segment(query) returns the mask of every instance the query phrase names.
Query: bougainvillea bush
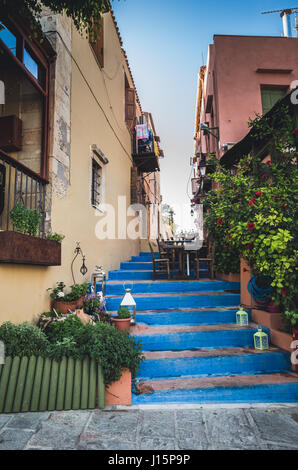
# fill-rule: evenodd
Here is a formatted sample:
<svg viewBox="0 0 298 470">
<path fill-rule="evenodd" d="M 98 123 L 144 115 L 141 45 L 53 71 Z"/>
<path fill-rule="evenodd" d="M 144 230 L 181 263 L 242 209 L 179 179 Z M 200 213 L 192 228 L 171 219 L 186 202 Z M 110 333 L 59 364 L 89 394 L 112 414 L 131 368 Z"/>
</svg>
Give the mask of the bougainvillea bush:
<svg viewBox="0 0 298 470">
<path fill-rule="evenodd" d="M 288 107 L 282 106 L 269 118 L 257 116 L 255 120 L 250 122 L 252 136 L 257 147 L 265 141 L 270 145 L 270 157 L 263 159 L 248 155 L 241 159 L 235 174 L 217 164 L 217 169 L 211 178 L 220 186 L 211 192 L 205 203 L 206 209 L 206 227 L 218 246 L 216 264 L 218 269 L 224 272 L 231 271 L 239 262 L 239 257 L 244 258 L 252 268 L 255 274 L 270 276 L 274 290 L 273 300 L 290 310 L 297 309 L 297 230 L 297 155 L 297 133 Z"/>
</svg>

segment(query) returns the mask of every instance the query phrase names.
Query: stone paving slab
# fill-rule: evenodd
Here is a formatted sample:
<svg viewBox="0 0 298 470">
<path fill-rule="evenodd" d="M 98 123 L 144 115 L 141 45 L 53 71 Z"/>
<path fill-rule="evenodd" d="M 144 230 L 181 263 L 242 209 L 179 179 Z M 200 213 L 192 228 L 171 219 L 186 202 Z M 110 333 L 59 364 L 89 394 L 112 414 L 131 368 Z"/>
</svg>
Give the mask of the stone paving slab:
<svg viewBox="0 0 298 470">
<path fill-rule="evenodd" d="M 167 408 L 127 408 L 119 410 L 90 410 L 0 415 L 0 450 L 139 450 L 181 450 L 185 451 L 194 450 L 294 450 L 298 450 L 298 406 L 252 406 L 226 407 L 221 406 L 203 407 L 198 406 L 192 408 L 180 406 Z"/>
</svg>

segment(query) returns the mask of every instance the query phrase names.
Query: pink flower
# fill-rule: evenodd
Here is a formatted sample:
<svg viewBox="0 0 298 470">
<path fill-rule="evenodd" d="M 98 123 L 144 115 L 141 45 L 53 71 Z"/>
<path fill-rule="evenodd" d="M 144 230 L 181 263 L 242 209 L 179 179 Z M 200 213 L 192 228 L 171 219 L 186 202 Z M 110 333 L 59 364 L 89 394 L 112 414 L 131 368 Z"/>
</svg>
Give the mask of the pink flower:
<svg viewBox="0 0 298 470">
<path fill-rule="evenodd" d="M 247 226 L 249 229 L 250 230 L 254 230 L 255 228 L 255 224 L 253 222 L 249 222 L 247 225 Z"/>
</svg>

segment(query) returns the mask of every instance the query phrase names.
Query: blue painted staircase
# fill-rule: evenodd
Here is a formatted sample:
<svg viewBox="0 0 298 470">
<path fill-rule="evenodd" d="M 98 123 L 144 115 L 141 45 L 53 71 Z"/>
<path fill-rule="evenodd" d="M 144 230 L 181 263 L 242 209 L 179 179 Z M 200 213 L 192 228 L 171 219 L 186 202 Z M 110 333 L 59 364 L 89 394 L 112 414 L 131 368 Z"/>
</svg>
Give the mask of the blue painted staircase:
<svg viewBox="0 0 298 470">
<path fill-rule="evenodd" d="M 158 280 L 152 282 L 152 263 L 151 254 L 143 252 L 128 262 L 121 263 L 120 270 L 110 272 L 106 293 L 108 310 L 116 313 L 124 293 L 123 282 L 129 280 L 133 281 L 133 293 L 137 306 L 137 325 L 133 328 L 132 334 L 142 341 L 145 360 L 142 364 L 139 373 L 139 380 L 145 393 L 133 396 L 133 404 L 199 403 L 283 403 L 298 402 L 298 375 L 291 371 L 290 355 L 286 352 L 271 346 L 268 351 L 255 351 L 253 347 L 253 335 L 257 330 L 257 326 L 250 321 L 249 327 L 240 328 L 235 323 L 235 315 L 240 303 L 240 283 L 235 283 L 208 279 L 207 267 L 202 263 L 200 274 L 200 281 L 168 281 L 165 275 L 159 275 Z"/>
</svg>

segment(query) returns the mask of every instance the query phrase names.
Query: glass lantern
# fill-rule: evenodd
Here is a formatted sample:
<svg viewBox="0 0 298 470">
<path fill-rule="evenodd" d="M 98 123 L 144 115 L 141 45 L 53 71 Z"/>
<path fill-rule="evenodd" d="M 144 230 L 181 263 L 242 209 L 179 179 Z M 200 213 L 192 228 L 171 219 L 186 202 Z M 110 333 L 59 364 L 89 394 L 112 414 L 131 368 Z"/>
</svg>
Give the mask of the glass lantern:
<svg viewBox="0 0 298 470">
<path fill-rule="evenodd" d="M 104 297 L 105 293 L 106 281 L 106 275 L 101 266 L 96 266 L 96 268 L 91 277 L 91 282 L 95 295 L 97 292 L 97 282 L 100 282 L 101 284 L 101 291 Z"/>
<path fill-rule="evenodd" d="M 136 303 L 131 293 L 133 287 L 133 283 L 131 282 L 127 282 L 123 284 L 124 289 L 126 293 L 121 302 L 120 306 L 128 308 L 131 313 L 132 310 L 132 315 L 131 324 L 135 325 L 136 323 Z"/>
<path fill-rule="evenodd" d="M 237 325 L 242 326 L 248 326 L 249 322 L 248 313 L 242 308 L 244 307 L 240 307 L 240 309 L 236 314 L 236 321 Z"/>
<path fill-rule="evenodd" d="M 268 336 L 267 334 L 263 332 L 261 327 L 259 327 L 258 330 L 258 332 L 254 334 L 254 345 L 255 349 L 260 350 L 265 350 L 269 349 L 269 341 Z"/>
</svg>

